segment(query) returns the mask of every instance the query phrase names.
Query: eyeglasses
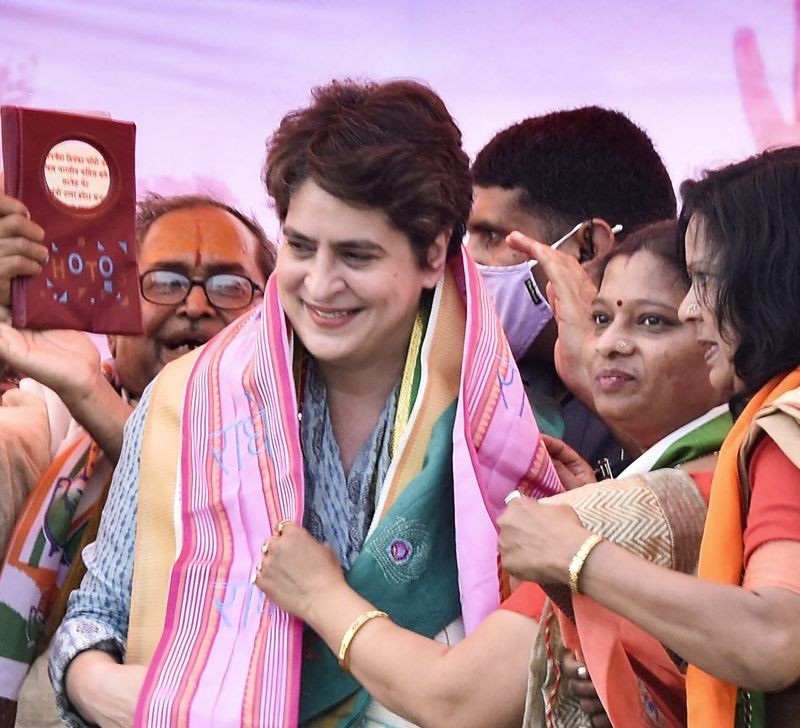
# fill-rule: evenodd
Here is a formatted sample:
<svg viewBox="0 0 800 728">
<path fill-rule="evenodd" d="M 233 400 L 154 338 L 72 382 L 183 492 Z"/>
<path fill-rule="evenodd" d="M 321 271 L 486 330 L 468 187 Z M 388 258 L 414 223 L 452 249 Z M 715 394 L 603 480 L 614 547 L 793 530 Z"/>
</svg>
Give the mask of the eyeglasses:
<svg viewBox="0 0 800 728">
<path fill-rule="evenodd" d="M 251 303 L 256 292 L 263 293 L 263 288 L 245 276 L 233 274 L 214 274 L 205 279 L 195 279 L 174 271 L 164 270 L 151 270 L 140 276 L 140 287 L 143 298 L 152 303 L 166 305 L 176 305 L 185 301 L 192 289 L 197 285 L 202 288 L 210 304 L 218 309 L 234 309 L 246 306 Z"/>
</svg>

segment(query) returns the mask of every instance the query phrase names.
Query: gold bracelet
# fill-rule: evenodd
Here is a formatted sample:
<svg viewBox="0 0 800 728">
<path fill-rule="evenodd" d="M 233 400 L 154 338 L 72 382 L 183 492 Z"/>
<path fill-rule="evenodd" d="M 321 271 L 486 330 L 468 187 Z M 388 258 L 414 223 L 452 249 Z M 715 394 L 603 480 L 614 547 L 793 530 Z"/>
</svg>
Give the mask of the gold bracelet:
<svg viewBox="0 0 800 728">
<path fill-rule="evenodd" d="M 347 657 L 348 650 L 353 639 L 357 632 L 369 621 L 376 618 L 388 618 L 388 614 L 379 610 L 369 610 L 358 616 L 349 627 L 342 638 L 338 655 L 338 661 L 341 668 L 348 672 Z"/>
<path fill-rule="evenodd" d="M 568 568 L 569 578 L 569 588 L 574 593 L 580 593 L 579 584 L 580 575 L 586 560 L 593 549 L 606 538 L 598 534 L 591 534 L 583 543 L 572 558 Z"/>
</svg>

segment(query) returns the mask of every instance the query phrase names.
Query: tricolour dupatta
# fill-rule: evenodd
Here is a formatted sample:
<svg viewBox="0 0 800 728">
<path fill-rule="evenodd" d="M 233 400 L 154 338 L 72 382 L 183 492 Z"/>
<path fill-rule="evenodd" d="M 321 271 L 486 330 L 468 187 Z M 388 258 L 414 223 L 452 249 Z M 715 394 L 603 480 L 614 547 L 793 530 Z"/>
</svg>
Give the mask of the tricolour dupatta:
<svg viewBox="0 0 800 728">
<path fill-rule="evenodd" d="M 51 608 L 58 597 L 60 589 L 79 546 L 84 530 L 94 515 L 98 503 L 110 480 L 113 468 L 92 438 L 82 427 L 76 427 L 69 438 L 62 443 L 55 457 L 32 489 L 12 533 L 0 570 L 0 698 L 16 701 L 23 681 L 37 653 L 38 643 Z M 102 364 L 104 376 L 117 388 L 116 375 L 111 361 Z"/>
<path fill-rule="evenodd" d="M 302 523 L 304 490 L 291 340 L 273 278 L 267 286 L 263 307 L 225 330 L 192 359 L 175 361 L 159 377 L 145 428 L 128 660 L 151 664 L 137 711 L 137 725 L 293 726 L 298 722 L 302 625 L 249 589 L 249 577 L 260 556 L 260 545 L 285 517 Z M 456 402 L 452 433 L 453 520 L 461 613 L 468 631 L 499 603 L 495 518 L 504 508 L 504 496 L 515 487 L 537 498 L 561 489 L 526 400 L 524 389 L 490 299 L 471 260 L 462 253 L 448 263 L 446 274 L 437 288 L 420 355 L 403 374 L 417 382 L 416 397 L 382 488 L 374 525 L 351 571 L 356 572 L 365 553 L 380 562 L 387 550 L 371 547 L 385 532 L 406 491 L 419 484 L 435 429 Z M 162 488 L 179 466 L 179 490 Z M 181 442 L 179 465 L 169 454 Z"/>
</svg>

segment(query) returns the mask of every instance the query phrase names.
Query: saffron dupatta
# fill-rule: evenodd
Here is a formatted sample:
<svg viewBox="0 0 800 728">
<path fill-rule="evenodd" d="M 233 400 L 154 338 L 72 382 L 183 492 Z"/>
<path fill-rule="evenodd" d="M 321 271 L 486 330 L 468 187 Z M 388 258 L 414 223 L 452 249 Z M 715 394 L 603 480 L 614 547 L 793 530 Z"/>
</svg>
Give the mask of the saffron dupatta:
<svg viewBox="0 0 800 728">
<path fill-rule="evenodd" d="M 268 284 L 263 307 L 222 332 L 196 356 L 170 364 L 159 378 L 145 429 L 128 661 L 151 663 L 137 710 L 136 725 L 294 726 L 298 720 L 302 623 L 256 596 L 247 587 L 264 539 L 285 517 L 302 523 L 304 489 L 291 340 L 273 278 Z M 560 491 L 560 484 L 542 442 L 518 372 L 490 298 L 472 261 L 462 252 L 449 261 L 445 276 L 437 287 L 419 358 L 408 363 L 404 376 L 418 381 L 415 397 L 386 478 L 365 549 L 423 466 L 432 429 L 456 400 L 455 422 L 452 432 L 453 514 L 461 612 L 468 632 L 500 603 L 495 520 L 504 507 L 504 496 L 516 487 L 536 498 Z M 158 494 L 146 478 L 168 480 L 178 467 L 180 483 Z M 169 466 L 171 444 L 181 443 L 179 462 Z M 177 402 L 180 409 L 159 405 L 159 400 Z M 167 525 L 172 535 L 153 535 Z"/>
<path fill-rule="evenodd" d="M 741 585 L 743 571 L 743 534 L 749 494 L 741 486 L 746 481 L 748 446 L 760 417 L 774 411 L 789 394 L 800 387 L 800 369 L 795 369 L 787 374 L 773 378 L 752 397 L 734 425 L 722 446 L 712 482 L 708 514 L 700 551 L 698 574 L 700 578 L 726 584 Z M 717 679 L 690 664 L 687 674 L 688 724 L 691 728 L 716 728 L 720 726 L 733 726 L 735 721 L 737 687 Z M 800 403 L 796 400 L 788 406 L 796 410 Z"/>
</svg>

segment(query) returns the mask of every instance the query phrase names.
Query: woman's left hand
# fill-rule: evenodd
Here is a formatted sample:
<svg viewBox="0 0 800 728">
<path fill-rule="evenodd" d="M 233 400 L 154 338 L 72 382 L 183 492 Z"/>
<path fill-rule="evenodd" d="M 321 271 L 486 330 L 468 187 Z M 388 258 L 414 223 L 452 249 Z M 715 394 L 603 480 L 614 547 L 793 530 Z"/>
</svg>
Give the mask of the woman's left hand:
<svg viewBox="0 0 800 728">
<path fill-rule="evenodd" d="M 291 522 L 283 524 L 281 535 L 275 534 L 266 543 L 267 553 L 262 555 L 260 566 L 255 575 L 255 585 L 281 608 L 306 621 L 314 604 L 325 597 L 326 593 L 345 584 L 341 568 L 333 551 L 315 540 L 304 527 Z"/>
<path fill-rule="evenodd" d="M 545 505 L 526 497 L 513 499 L 498 520 L 500 530 L 498 546 L 503 566 L 511 575 L 523 580 L 545 583 L 567 583 L 569 578 L 568 571 L 571 560 L 584 541 L 590 534 L 582 525 L 572 509 L 564 505 Z"/>
</svg>

